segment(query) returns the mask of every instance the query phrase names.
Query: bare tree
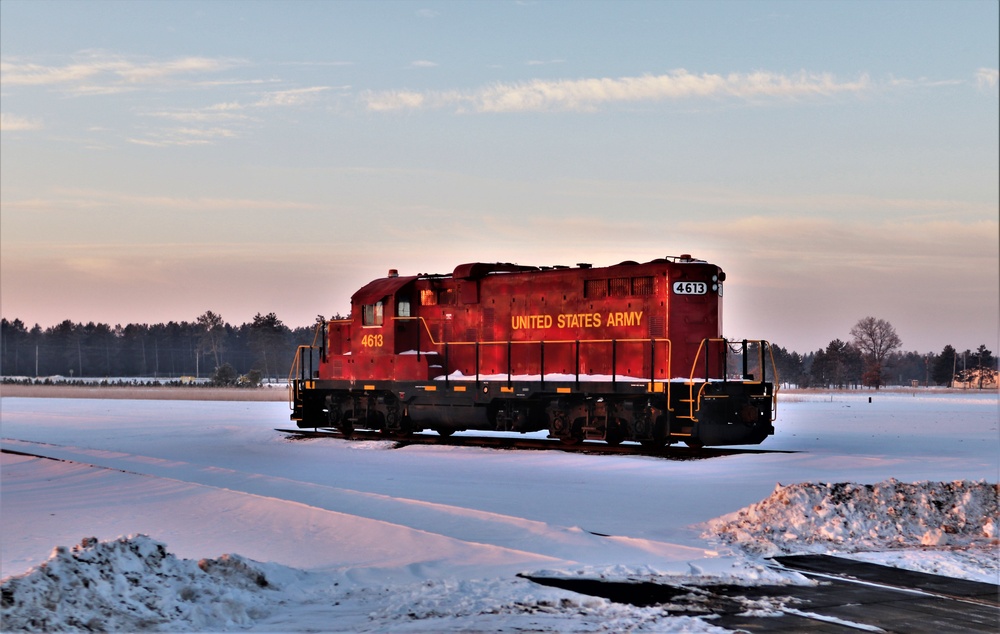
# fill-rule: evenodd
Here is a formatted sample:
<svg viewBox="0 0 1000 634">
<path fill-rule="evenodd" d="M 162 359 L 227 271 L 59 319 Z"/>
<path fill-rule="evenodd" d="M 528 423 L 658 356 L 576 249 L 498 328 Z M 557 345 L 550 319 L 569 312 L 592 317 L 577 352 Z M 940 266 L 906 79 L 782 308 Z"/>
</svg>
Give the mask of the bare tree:
<svg viewBox="0 0 1000 634">
<path fill-rule="evenodd" d="M 873 386 L 877 389 L 884 384 L 882 377 L 882 372 L 884 361 L 890 352 L 902 346 L 902 341 L 891 324 L 884 320 L 868 316 L 858 321 L 850 332 L 853 339 L 853 344 L 865 354 L 867 365 L 863 380 L 865 385 Z"/>
</svg>

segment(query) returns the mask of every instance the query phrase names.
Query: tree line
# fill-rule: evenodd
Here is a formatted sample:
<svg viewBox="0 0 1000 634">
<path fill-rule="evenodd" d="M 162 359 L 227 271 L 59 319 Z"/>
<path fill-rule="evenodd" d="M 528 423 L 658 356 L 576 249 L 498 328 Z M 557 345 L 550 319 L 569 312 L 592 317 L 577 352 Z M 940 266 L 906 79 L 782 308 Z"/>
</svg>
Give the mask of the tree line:
<svg viewBox="0 0 1000 634">
<path fill-rule="evenodd" d="M 838 338 L 831 341 L 826 347 L 804 355 L 773 345 L 772 351 L 782 384 L 803 387 L 838 388 L 879 387 L 890 385 L 917 385 L 930 386 L 997 387 L 997 359 L 984 343 L 974 350 L 957 351 L 951 344 L 945 346 L 940 353 L 905 352 L 901 350 L 902 342 L 892 325 L 887 321 L 865 316 L 850 330 L 851 340 L 846 342 Z"/>
<path fill-rule="evenodd" d="M 261 379 L 286 378 L 297 346 L 313 342 L 315 325 L 293 329 L 288 327 L 273 313 L 255 315 L 252 321 L 238 326 L 229 325 L 218 313 L 208 311 L 191 321 L 146 324 L 110 325 L 102 323 L 77 323 L 67 320 L 45 329 L 36 324 L 30 329 L 19 319 L 0 319 L 0 372 L 4 376 L 46 377 L 56 375 L 68 377 L 96 377 L 209 378 L 225 384 L 235 383 L 241 377 L 253 376 L 252 382 L 259 383 Z"/>
<path fill-rule="evenodd" d="M 56 375 L 84 378 L 103 377 L 208 378 L 220 384 L 259 383 L 261 379 L 285 379 L 298 346 L 313 343 L 315 325 L 290 329 L 273 313 L 255 315 L 252 321 L 238 326 L 230 325 L 218 314 L 208 310 L 193 321 L 109 326 L 102 323 L 77 323 L 67 320 L 45 329 L 36 324 L 30 329 L 20 320 L 0 319 L 0 373 L 4 376 L 44 377 Z M 939 353 L 902 352 L 900 339 L 890 322 L 866 316 L 851 329 L 849 342 L 834 338 L 826 347 L 802 355 L 772 343 L 771 349 L 782 385 L 786 386 L 840 388 L 897 385 L 939 385 L 996 383 L 997 360 L 986 346 L 959 352 L 949 344 Z M 751 375 L 761 371 L 752 367 Z"/>
</svg>

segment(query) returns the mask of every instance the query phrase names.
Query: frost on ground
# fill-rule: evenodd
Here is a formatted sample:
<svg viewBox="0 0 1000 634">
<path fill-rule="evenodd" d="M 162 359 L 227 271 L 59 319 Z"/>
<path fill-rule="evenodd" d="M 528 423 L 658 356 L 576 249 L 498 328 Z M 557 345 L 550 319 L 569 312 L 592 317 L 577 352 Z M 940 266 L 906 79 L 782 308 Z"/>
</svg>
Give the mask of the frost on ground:
<svg viewBox="0 0 1000 634">
<path fill-rule="evenodd" d="M 5 579 L 2 584 L 2 630 L 56 631 L 218 630 L 233 626 L 245 626 L 261 615 L 256 608 L 262 602 L 254 596 L 268 590 L 268 580 L 252 563 L 236 555 L 224 555 L 218 559 L 182 560 L 168 553 L 164 544 L 142 535 L 103 542 L 89 537 L 73 548 L 56 547 L 48 561 L 22 575 Z"/>
<path fill-rule="evenodd" d="M 709 522 L 705 537 L 717 537 L 750 553 L 767 556 L 794 553 L 843 552 L 858 554 L 854 558 L 941 574 L 964 573 L 960 576 L 996 583 L 1000 572 L 1000 551 L 998 547 L 998 497 L 1000 485 L 967 481 L 904 483 L 890 479 L 876 484 L 837 483 L 833 484 L 805 483 L 777 486 L 769 497 L 744 509 Z M 922 564 L 899 553 L 904 550 L 921 552 Z M 865 551 L 883 551 L 882 555 L 861 554 Z M 937 550 L 938 557 L 927 556 Z"/>
</svg>

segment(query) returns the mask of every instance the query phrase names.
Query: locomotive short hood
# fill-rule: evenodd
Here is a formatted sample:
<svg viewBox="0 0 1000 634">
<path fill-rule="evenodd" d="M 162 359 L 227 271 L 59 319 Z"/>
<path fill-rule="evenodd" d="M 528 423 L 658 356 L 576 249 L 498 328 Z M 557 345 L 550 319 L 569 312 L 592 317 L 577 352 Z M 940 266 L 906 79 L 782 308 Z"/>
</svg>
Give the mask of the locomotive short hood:
<svg viewBox="0 0 1000 634">
<path fill-rule="evenodd" d="M 390 277 L 378 279 L 371 282 L 360 289 L 352 295 L 351 300 L 353 305 L 373 304 L 387 296 L 396 294 L 396 292 L 417 279 L 417 276 L 407 276 L 403 277 Z"/>
</svg>

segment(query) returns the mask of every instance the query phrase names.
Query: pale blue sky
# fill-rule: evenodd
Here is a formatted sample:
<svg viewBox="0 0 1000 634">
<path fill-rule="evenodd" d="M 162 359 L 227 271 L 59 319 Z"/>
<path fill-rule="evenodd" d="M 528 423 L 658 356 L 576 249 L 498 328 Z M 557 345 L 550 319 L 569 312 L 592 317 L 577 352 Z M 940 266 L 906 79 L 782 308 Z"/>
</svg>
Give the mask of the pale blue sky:
<svg viewBox="0 0 1000 634">
<path fill-rule="evenodd" d="M 867 314 L 892 321 L 909 351 L 999 347 L 998 2 L 31 2 L 4 0 L 0 4 L 0 279 L 2 316 L 48 326 L 65 319 L 116 323 L 190 320 L 210 309 L 236 325 L 271 310 L 292 327 L 347 309 L 352 291 L 393 267 L 402 273 L 445 272 L 467 261 L 602 265 L 687 253 L 716 262 L 727 271 L 725 330 L 730 337 L 763 337 L 801 353 L 823 347 Z"/>
</svg>

